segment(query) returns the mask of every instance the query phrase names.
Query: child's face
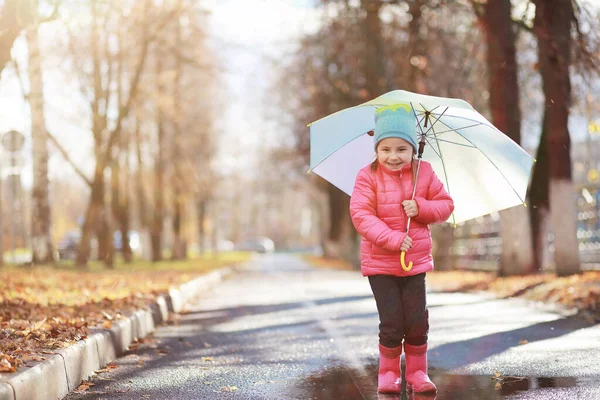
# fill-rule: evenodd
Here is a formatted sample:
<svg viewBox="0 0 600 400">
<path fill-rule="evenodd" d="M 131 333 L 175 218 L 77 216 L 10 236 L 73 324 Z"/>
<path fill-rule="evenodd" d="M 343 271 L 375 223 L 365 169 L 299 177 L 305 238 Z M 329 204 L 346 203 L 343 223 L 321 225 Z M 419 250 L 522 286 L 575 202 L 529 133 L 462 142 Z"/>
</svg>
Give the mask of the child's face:
<svg viewBox="0 0 600 400">
<path fill-rule="evenodd" d="M 405 140 L 398 138 L 386 138 L 379 142 L 377 149 L 377 159 L 380 164 L 392 171 L 397 171 L 406 165 L 410 164 L 413 157 L 413 147 Z"/>
</svg>

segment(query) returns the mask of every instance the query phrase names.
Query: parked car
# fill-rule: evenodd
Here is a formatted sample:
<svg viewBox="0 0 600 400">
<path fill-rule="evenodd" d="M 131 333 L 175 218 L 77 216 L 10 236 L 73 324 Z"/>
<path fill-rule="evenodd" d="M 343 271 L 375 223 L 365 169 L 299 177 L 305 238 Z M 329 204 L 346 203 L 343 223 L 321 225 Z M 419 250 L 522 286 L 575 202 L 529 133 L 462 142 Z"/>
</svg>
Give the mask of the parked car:
<svg viewBox="0 0 600 400">
<path fill-rule="evenodd" d="M 61 238 L 57 244 L 57 250 L 59 259 L 65 259 L 74 260 L 76 256 L 81 238 L 81 230 L 78 229 L 69 231 Z M 141 241 L 139 232 L 132 230 L 128 232 L 130 246 L 133 252 L 137 252 L 140 248 Z M 113 235 L 113 244 L 116 252 L 121 251 L 122 247 L 121 231 L 115 231 Z M 97 258 L 97 240 L 93 237 L 91 244 L 91 249 L 92 259 Z"/>
<path fill-rule="evenodd" d="M 80 240 L 81 240 L 81 230 L 73 230 L 68 232 L 57 242 L 57 248 L 59 259 L 75 259 Z"/>
<path fill-rule="evenodd" d="M 235 250 L 240 251 L 251 251 L 261 253 L 272 253 L 275 249 L 274 242 L 270 238 L 264 237 L 256 237 L 258 238 L 253 238 L 240 242 L 235 245 Z"/>
<path fill-rule="evenodd" d="M 135 253 L 140 247 L 141 242 L 140 233 L 134 230 L 128 231 L 129 243 L 131 250 Z M 116 251 L 122 251 L 122 238 L 121 231 L 115 231 L 113 235 L 113 239 L 114 247 Z"/>
</svg>

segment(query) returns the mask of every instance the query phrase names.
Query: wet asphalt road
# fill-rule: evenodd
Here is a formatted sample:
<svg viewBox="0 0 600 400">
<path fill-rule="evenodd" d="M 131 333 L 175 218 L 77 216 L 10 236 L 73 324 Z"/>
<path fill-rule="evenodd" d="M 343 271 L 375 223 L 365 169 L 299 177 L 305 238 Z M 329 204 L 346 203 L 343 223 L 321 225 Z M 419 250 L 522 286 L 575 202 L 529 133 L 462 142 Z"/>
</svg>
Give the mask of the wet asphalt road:
<svg viewBox="0 0 600 400">
<path fill-rule="evenodd" d="M 68 400 L 129 399 L 419 399 L 453 400 L 464 399 L 600 399 L 600 327 L 575 318 L 541 310 L 518 300 L 498 300 L 475 294 L 453 294 L 429 293 L 428 298 L 430 313 L 430 373 L 439 390 L 437 396 L 416 396 L 405 392 L 399 396 L 378 396 L 376 392 L 377 348 L 377 313 L 367 280 L 355 272 L 314 269 L 293 255 L 276 254 L 258 257 L 230 278 L 197 299 L 176 324 L 159 328 L 153 337 L 115 362 L 116 368 L 98 374 L 89 381 L 95 384 L 83 392 L 69 394 Z"/>
</svg>

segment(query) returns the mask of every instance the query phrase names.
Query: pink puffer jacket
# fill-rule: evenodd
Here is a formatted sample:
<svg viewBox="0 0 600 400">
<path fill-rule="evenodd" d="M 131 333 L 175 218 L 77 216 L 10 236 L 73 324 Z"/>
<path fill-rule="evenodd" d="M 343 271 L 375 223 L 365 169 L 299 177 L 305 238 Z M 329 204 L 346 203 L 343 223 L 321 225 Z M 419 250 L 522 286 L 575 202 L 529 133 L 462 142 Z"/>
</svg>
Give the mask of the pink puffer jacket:
<svg viewBox="0 0 600 400">
<path fill-rule="evenodd" d="M 364 276 L 381 274 L 399 276 L 409 276 L 433 270 L 432 242 L 429 224 L 445 222 L 454 210 L 454 203 L 428 162 L 421 161 L 418 183 L 415 199 L 419 208 L 419 214 L 411 220 L 409 235 L 413 241 L 413 247 L 405 254 L 405 263 L 414 262 L 411 271 L 403 271 L 400 262 L 400 247 L 406 235 L 407 218 L 401 203 L 405 200 L 411 199 L 413 187 L 413 172 L 409 165 L 398 171 L 391 171 L 379 164 L 374 172 L 369 165 L 362 169 L 357 176 L 350 204 L 350 212 L 354 226 L 362 237 L 361 246 L 361 271 Z"/>
</svg>

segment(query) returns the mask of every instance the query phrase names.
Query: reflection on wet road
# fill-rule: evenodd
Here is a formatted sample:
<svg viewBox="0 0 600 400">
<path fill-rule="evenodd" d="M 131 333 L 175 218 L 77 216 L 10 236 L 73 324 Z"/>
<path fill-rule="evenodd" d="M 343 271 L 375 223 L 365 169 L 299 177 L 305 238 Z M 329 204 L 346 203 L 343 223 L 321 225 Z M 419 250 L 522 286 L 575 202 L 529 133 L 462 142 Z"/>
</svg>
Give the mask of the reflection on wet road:
<svg viewBox="0 0 600 400">
<path fill-rule="evenodd" d="M 503 399 L 511 395 L 520 395 L 527 391 L 534 392 L 539 389 L 550 388 L 568 388 L 577 386 L 578 382 L 575 378 L 538 378 L 516 377 L 496 377 L 472 375 L 453 375 L 439 370 L 431 369 L 430 376 L 438 387 L 438 394 L 418 394 L 407 391 L 405 382 L 403 380 L 402 393 L 398 395 L 390 395 L 366 393 L 361 389 L 360 379 L 373 379 L 377 374 L 377 364 L 371 364 L 364 369 L 368 376 L 360 376 L 360 373 L 345 366 L 332 367 L 307 377 L 298 384 L 298 398 L 317 400 L 342 399 L 369 399 L 373 398 L 389 400 L 457 400 Z"/>
</svg>

